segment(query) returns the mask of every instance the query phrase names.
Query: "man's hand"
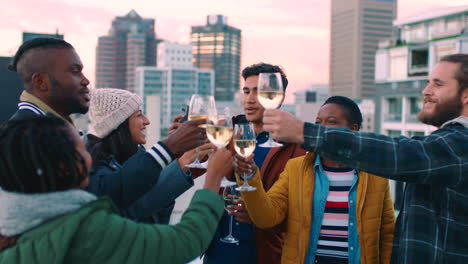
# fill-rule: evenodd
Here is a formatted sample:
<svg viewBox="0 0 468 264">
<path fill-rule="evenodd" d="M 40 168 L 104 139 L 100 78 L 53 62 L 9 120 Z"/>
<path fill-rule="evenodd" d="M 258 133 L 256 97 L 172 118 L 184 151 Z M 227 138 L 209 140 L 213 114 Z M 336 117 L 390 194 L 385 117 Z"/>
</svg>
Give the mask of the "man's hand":
<svg viewBox="0 0 468 264">
<path fill-rule="evenodd" d="M 243 200 L 237 200 L 235 201 L 236 205 L 231 205 L 226 207 L 232 211 L 227 214 L 234 216 L 238 222 L 248 223 L 251 224 L 252 222 L 248 213 L 247 208 L 246 208 Z"/>
<path fill-rule="evenodd" d="M 171 151 L 174 156 L 179 157 L 185 152 L 195 148 L 203 143 L 206 139 L 206 133 L 204 128 L 200 128 L 199 125 L 206 123 L 206 119 L 202 119 L 198 120 L 194 120 L 186 122 L 182 124 L 166 139 L 161 142 Z"/>
<path fill-rule="evenodd" d="M 231 152 L 225 148 L 221 148 L 212 154 L 209 159 L 207 171 L 207 176 L 206 176 L 204 188 L 210 189 L 214 192 L 218 193 L 220 183 L 223 176 L 227 175 L 232 169 L 232 162 L 233 160 Z"/>
<path fill-rule="evenodd" d="M 280 141 L 303 144 L 304 140 L 304 122 L 297 119 L 291 114 L 285 111 L 275 109 L 271 110 L 265 110 L 263 118 L 263 130 L 270 132 L 272 137 L 277 140 Z"/>
<path fill-rule="evenodd" d="M 254 155 L 249 156 L 248 158 L 244 158 L 236 153 L 233 164 L 235 172 L 239 174 L 241 177 L 245 174 L 246 175 L 251 175 L 254 171 L 256 167 L 256 165 L 253 159 Z"/>
<path fill-rule="evenodd" d="M 183 117 L 184 119 L 184 115 L 177 115 L 173 120 L 171 125 L 168 130 L 168 135 L 171 135 L 174 131 L 175 133 L 176 129 L 182 125 L 182 123 L 180 123 L 180 121 Z"/>
</svg>

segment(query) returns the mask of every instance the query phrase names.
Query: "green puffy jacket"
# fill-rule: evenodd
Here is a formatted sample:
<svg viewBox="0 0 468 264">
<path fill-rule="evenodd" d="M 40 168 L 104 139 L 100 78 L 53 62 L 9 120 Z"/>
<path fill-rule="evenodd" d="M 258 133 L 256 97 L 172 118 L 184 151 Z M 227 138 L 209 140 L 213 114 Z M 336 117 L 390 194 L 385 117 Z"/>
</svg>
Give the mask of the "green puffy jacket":
<svg viewBox="0 0 468 264">
<path fill-rule="evenodd" d="M 137 223 L 117 215 L 117 210 L 109 198 L 102 198 L 86 205 L 75 212 L 57 218 L 21 235 L 15 246 L 4 250 L 0 252 L 0 263 L 10 264 L 19 263 L 29 264 L 44 263 L 50 264 L 57 263 L 97 263 L 101 264 L 136 263 L 186 263 L 203 253 L 210 243 L 223 212 L 223 201 L 219 195 L 205 189 L 196 192 L 189 207 L 178 224 L 173 226 L 165 225 L 153 225 Z"/>
</svg>

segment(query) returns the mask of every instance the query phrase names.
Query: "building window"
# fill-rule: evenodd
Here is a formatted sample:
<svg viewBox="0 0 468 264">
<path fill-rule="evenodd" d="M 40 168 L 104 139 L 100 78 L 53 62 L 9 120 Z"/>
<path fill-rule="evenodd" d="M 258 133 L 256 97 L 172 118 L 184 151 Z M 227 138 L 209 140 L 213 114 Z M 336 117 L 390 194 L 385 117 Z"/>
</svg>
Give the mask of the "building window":
<svg viewBox="0 0 468 264">
<path fill-rule="evenodd" d="M 401 121 L 402 107 L 402 102 L 401 98 L 388 98 L 387 101 L 388 109 L 388 113 L 384 116 L 385 121 L 395 122 L 396 121 Z"/>
<path fill-rule="evenodd" d="M 408 76 L 420 76 L 427 75 L 428 73 L 429 55 L 429 51 L 427 45 L 426 47 L 414 48 L 410 50 L 410 64 Z"/>
</svg>

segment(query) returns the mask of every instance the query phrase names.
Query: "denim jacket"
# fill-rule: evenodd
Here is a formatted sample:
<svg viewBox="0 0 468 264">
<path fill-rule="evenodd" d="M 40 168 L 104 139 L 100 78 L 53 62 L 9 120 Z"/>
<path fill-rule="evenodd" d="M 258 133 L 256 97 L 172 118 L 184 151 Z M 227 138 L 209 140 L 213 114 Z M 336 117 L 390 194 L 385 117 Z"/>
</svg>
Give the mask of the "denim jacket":
<svg viewBox="0 0 468 264">
<path fill-rule="evenodd" d="M 329 183 L 328 178 L 324 171 L 323 167 L 320 160 L 320 155 L 317 155 L 314 163 L 315 177 L 315 185 L 312 206 L 312 222 L 310 232 L 310 240 L 307 254 L 305 260 L 305 264 L 310 264 L 314 263 L 321 227 L 326 203 L 329 190 Z M 360 264 L 360 250 L 356 220 L 356 192 L 358 179 L 356 169 L 354 172 L 355 176 L 349 193 L 349 211 L 348 242 L 349 264 Z"/>
</svg>

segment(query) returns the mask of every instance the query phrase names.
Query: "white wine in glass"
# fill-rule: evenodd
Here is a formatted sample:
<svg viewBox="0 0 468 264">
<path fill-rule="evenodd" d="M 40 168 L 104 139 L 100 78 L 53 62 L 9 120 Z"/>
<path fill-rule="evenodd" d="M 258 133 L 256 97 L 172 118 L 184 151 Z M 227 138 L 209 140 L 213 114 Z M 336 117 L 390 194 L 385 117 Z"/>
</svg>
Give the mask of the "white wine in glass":
<svg viewBox="0 0 468 264">
<path fill-rule="evenodd" d="M 227 120 L 221 120 L 221 116 L 217 116 L 214 120 L 210 120 L 206 127 L 206 131 L 207 137 L 212 144 L 218 148 L 222 148 L 228 145 L 232 137 L 233 133 L 233 129 L 230 122 Z M 233 182 L 226 179 L 226 177 L 223 177 L 220 186 L 224 187 L 236 185 L 236 182 Z"/>
<path fill-rule="evenodd" d="M 266 109 L 274 109 L 278 108 L 281 104 L 284 98 L 284 92 L 281 74 L 277 72 L 278 73 L 260 73 L 257 86 L 258 92 L 257 94 L 259 103 Z M 271 133 L 269 133 L 269 138 L 265 143 L 258 145 L 261 147 L 269 147 L 267 148 L 276 147 L 280 147 L 283 145 L 274 141 L 273 141 L 271 137 Z"/>
<path fill-rule="evenodd" d="M 234 132 L 233 139 L 234 147 L 237 154 L 244 158 L 247 158 L 252 155 L 256 147 L 256 136 L 254 128 L 251 123 L 244 123 L 240 124 L 236 124 L 234 128 Z M 244 181 L 243 185 L 239 186 L 236 190 L 241 191 L 252 191 L 257 189 L 249 185 L 247 180 L 247 176 L 244 172 L 242 176 Z"/>
<path fill-rule="evenodd" d="M 236 152 L 241 156 L 245 158 L 249 157 L 254 152 L 256 145 L 256 140 L 254 139 L 235 139 L 234 142 L 234 147 Z"/>
<path fill-rule="evenodd" d="M 207 136 L 211 143 L 215 145 L 218 148 L 222 148 L 228 145 L 232 137 L 233 131 L 232 127 L 216 125 L 212 125 L 208 124 L 206 127 L 206 130 Z"/>
<path fill-rule="evenodd" d="M 278 108 L 281 104 L 284 98 L 284 93 L 282 92 L 269 91 L 267 92 L 259 92 L 258 97 L 258 99 L 261 105 L 266 109 L 274 109 Z"/>
<path fill-rule="evenodd" d="M 213 96 L 205 95 L 193 94 L 190 101 L 189 108 L 188 116 L 188 120 L 199 120 L 204 119 L 208 120 L 212 118 L 217 115 L 217 112 L 214 98 Z M 206 169 L 206 167 L 202 165 L 199 160 L 198 155 L 198 147 L 196 150 L 196 158 L 194 162 L 190 164 L 186 165 L 186 167 L 193 168 L 197 168 Z M 205 128 L 207 124 L 203 124 L 199 126 Z"/>
</svg>

